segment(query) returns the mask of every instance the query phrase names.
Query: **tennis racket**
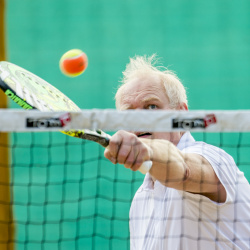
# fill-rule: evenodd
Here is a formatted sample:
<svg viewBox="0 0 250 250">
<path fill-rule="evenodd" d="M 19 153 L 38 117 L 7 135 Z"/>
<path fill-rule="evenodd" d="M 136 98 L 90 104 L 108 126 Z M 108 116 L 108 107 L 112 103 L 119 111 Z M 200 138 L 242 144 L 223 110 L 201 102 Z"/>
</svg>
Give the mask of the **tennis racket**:
<svg viewBox="0 0 250 250">
<path fill-rule="evenodd" d="M 44 80 L 32 73 L 16 65 L 9 62 L 1 61 L 0 64 L 0 87 L 6 95 L 20 106 L 25 109 L 36 109 L 42 111 L 65 111 L 74 112 L 80 111 L 80 108 L 72 101 L 60 91 Z M 111 136 L 100 130 L 91 131 L 93 130 L 83 129 L 85 130 L 77 130 L 63 131 L 61 132 L 71 136 L 96 142 L 100 144 L 101 146 L 106 147 L 109 145 L 109 140 Z M 145 161 L 138 170 L 145 175 L 150 169 L 152 165 L 152 161 Z"/>
</svg>

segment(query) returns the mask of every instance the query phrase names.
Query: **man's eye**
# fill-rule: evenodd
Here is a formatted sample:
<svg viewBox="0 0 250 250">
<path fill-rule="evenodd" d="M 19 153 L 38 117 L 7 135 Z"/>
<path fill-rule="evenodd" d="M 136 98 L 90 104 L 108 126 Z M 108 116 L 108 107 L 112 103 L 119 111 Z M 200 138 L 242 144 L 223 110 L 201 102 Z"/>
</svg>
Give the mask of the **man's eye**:
<svg viewBox="0 0 250 250">
<path fill-rule="evenodd" d="M 148 109 L 151 110 L 159 108 L 156 106 L 158 105 L 151 104 L 152 105 L 148 105 Z"/>
</svg>

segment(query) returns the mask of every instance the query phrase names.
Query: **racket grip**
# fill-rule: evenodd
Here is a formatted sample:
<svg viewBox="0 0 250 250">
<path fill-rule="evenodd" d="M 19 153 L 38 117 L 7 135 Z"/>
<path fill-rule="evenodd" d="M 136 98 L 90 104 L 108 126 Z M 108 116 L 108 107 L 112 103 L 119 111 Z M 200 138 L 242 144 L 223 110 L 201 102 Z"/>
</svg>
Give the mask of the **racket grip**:
<svg viewBox="0 0 250 250">
<path fill-rule="evenodd" d="M 143 174 L 145 174 L 150 171 L 150 170 L 152 166 L 152 161 L 145 161 L 140 167 L 138 170 Z"/>
</svg>

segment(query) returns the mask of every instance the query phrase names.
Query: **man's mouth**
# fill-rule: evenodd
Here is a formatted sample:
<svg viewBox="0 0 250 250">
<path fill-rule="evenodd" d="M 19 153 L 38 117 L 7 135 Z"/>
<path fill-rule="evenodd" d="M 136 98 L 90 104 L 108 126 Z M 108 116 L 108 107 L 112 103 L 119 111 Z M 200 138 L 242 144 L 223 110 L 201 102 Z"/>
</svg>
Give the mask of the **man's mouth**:
<svg viewBox="0 0 250 250">
<path fill-rule="evenodd" d="M 136 136 L 141 138 L 145 138 L 150 136 L 153 134 L 149 132 L 139 132 L 135 134 L 137 135 Z"/>
</svg>

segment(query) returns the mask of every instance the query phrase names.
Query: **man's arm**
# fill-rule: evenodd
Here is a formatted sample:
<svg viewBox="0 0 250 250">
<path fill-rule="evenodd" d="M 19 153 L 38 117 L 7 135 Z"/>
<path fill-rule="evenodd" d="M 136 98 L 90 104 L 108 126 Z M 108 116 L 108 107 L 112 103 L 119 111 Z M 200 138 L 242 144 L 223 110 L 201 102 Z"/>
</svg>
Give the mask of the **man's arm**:
<svg viewBox="0 0 250 250">
<path fill-rule="evenodd" d="M 153 139 L 155 140 L 139 138 L 133 134 L 125 131 L 119 131 L 111 138 L 109 146 L 105 151 L 105 157 L 115 164 L 116 163 L 122 164 L 127 168 L 129 168 L 134 171 L 138 170 L 138 169 L 144 161 L 151 160 L 153 163 L 150 174 L 154 179 L 159 181 L 165 186 L 189 192 L 203 195 L 217 202 L 224 202 L 226 199 L 226 193 L 225 189 L 219 180 L 209 162 L 201 156 L 197 154 L 187 153 L 183 153 L 172 143 L 166 140 Z"/>
<path fill-rule="evenodd" d="M 205 158 L 200 155 L 193 153 L 183 153 L 174 145 L 170 142 L 165 140 L 155 140 L 149 141 L 143 140 L 143 143 L 149 145 L 153 152 L 152 160 L 153 162 L 153 166 L 150 172 L 151 176 L 156 179 L 166 186 L 180 190 L 187 191 L 187 192 L 200 194 L 205 196 L 216 202 L 224 202 L 226 199 L 226 193 L 225 189 L 219 180 L 215 172 L 209 162 Z"/>
</svg>

